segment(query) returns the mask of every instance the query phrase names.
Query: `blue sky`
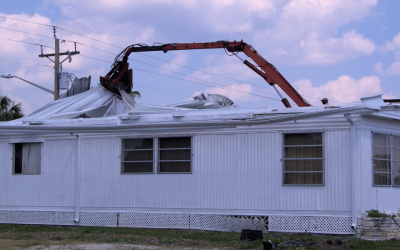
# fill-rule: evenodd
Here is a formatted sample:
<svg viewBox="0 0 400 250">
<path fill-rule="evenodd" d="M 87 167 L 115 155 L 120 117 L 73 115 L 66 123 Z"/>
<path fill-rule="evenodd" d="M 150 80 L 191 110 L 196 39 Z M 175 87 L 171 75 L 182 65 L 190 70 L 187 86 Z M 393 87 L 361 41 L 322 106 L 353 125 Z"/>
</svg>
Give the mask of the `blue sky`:
<svg viewBox="0 0 400 250">
<path fill-rule="evenodd" d="M 57 30 L 57 36 L 61 39 L 79 42 L 89 46 L 77 45 L 82 56 L 74 56 L 72 62 L 63 64 L 63 68 L 79 77 L 92 75 L 92 85 L 97 85 L 99 76 L 107 73 L 115 56 L 89 47 L 93 47 L 116 54 L 124 47 L 136 43 L 152 44 L 156 43 L 207 42 L 221 40 L 243 40 L 256 48 L 259 53 L 275 66 L 304 97 L 314 105 L 321 105 L 319 100 L 325 97 L 330 98 L 330 103 L 339 105 L 358 100 L 362 97 L 383 93 L 385 98 L 400 98 L 400 18 L 398 14 L 400 0 L 338 0 L 334 1 L 316 0 L 255 0 L 251 1 L 227 0 L 150 0 L 146 1 L 110 0 L 85 1 L 71 0 L 50 0 L 36 1 L 17 0 L 3 3 L 0 16 L 57 26 L 75 32 L 81 36 L 61 30 Z M 227 56 L 223 50 L 203 50 L 199 51 L 156 52 L 145 54 L 132 54 L 130 65 L 134 70 L 134 89 L 140 91 L 142 95 L 138 102 L 165 105 L 184 101 L 201 92 L 225 94 L 241 107 L 283 107 L 277 94 L 256 74 L 249 69 L 236 57 Z M 48 67 L 29 64 L 52 65 L 50 61 L 38 57 L 41 47 L 3 39 L 4 38 L 46 45 L 54 47 L 54 39 L 17 32 L 11 29 L 52 37 L 52 27 L 16 21 L 11 19 L 0 18 L 1 32 L 0 37 L 0 74 L 12 74 L 53 89 L 53 70 Z M 3 94 L 22 104 L 26 115 L 53 99 L 51 95 L 19 80 L 0 79 L 0 88 Z M 61 51 L 73 50 L 73 42 L 61 43 Z M 216 88 L 215 84 L 223 85 L 228 88 Z M 107 62 L 91 59 L 84 56 L 90 56 Z M 104 41 L 103 44 L 86 37 Z M 51 53 L 51 49 L 45 49 L 45 53 Z M 28 64 L 6 63 L 10 61 Z"/>
</svg>

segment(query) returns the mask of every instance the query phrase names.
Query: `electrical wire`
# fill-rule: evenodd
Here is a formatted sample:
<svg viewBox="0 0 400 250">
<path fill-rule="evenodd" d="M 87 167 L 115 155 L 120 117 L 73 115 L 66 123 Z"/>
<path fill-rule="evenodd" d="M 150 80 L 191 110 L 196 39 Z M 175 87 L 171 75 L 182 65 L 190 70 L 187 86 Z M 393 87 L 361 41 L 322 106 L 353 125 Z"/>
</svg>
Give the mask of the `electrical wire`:
<svg viewBox="0 0 400 250">
<path fill-rule="evenodd" d="M 190 82 L 204 85 L 214 87 L 225 89 L 231 91 L 242 93 L 270 99 L 280 101 L 277 99 L 273 98 L 255 94 L 248 92 L 243 91 L 219 84 L 197 78 L 183 74 L 160 67 L 145 63 L 135 60 L 131 60 L 137 62 L 144 64 L 164 70 L 178 74 L 187 77 L 206 82 L 207 82 L 213 85 L 198 83 L 200 82 L 191 81 L 174 77 L 173 76 L 172 78 Z M 40 46 L 46 46 L 44 47 L 55 48 L 49 46 L 38 44 L 31 43 L 27 42 L 4 38 L 4 39 L 28 44 L 32 44 Z M 83 55 L 80 56 L 84 57 L 104 62 L 109 63 L 113 63 L 111 62 L 96 58 Z M 136 68 L 133 69 L 149 73 L 157 74 L 166 77 L 171 77 L 166 75 L 155 73 L 148 71 Z M 118 59 L 120 58 L 123 53 L 124 52 L 120 52 L 116 57 Z M 103 51 L 111 54 L 113 53 L 105 51 Z"/>
<path fill-rule="evenodd" d="M 156 90 L 164 92 L 166 92 L 174 94 L 183 96 L 187 97 L 191 97 L 191 96 L 175 92 L 165 90 L 151 87 L 146 86 L 135 83 L 134 85 Z M 65 68 L 64 68 L 65 70 L 79 73 L 87 75 L 91 75 L 99 77 L 100 77 L 102 76 L 90 74 L 85 72 L 78 71 Z"/>
<path fill-rule="evenodd" d="M 19 32 L 32 35 L 43 37 L 47 38 L 54 39 L 54 37 L 51 37 L 37 34 L 23 31 L 13 29 L 2 27 L 0 27 L 2 29 L 10 30 L 12 31 Z"/>
<path fill-rule="evenodd" d="M 51 25 L 40 23 L 30 21 L 22 20 L 14 18 L 7 17 L 2 15 L 0 15 L 0 18 L 10 19 L 11 20 L 19 21 L 23 22 L 36 24 L 41 25 L 47 26 L 49 27 L 53 27 L 55 26 Z"/>
<path fill-rule="evenodd" d="M 54 66 L 45 65 L 39 64 L 28 63 L 18 62 L 6 61 L 0 60 L 0 62 L 5 63 L 9 63 L 22 64 L 27 65 L 42 66 L 47 67 L 53 69 L 54 69 Z"/>
<path fill-rule="evenodd" d="M 47 26 L 50 27 L 54 27 L 61 30 L 80 36 L 85 38 L 105 44 L 111 46 L 121 49 L 125 49 L 123 47 L 117 46 L 97 39 L 82 35 L 78 33 L 56 26 L 39 23 L 28 21 L 21 20 L 4 16 L 0 16 L 2 18 L 14 20 L 23 22 L 30 23 Z M 231 80 L 244 83 L 251 84 L 251 83 L 220 75 L 197 69 L 182 65 L 165 60 L 142 53 L 137 53 L 140 54 L 140 55 L 155 59 L 162 61 L 179 66 L 204 73 Z M 89 46 L 78 42 L 76 43 L 101 51 L 108 53 L 111 53 L 106 51 Z M 157 42 L 153 44 L 162 44 Z M 52 37 L 46 37 L 49 38 L 54 38 Z M 68 41 L 71 42 L 75 42 L 73 41 Z M 17 31 L 20 32 L 22 31 Z"/>
<path fill-rule="evenodd" d="M 138 61 L 137 62 L 145 64 L 149 66 L 154 67 L 171 72 L 175 73 L 176 74 L 194 79 L 200 81 L 206 82 L 212 84 L 212 85 L 205 84 L 208 86 L 216 87 L 221 88 L 232 91 L 236 91 L 236 92 L 240 91 L 240 93 L 252 95 L 261 96 L 262 95 L 257 95 L 249 92 L 243 91 L 216 83 L 201 79 L 187 75 L 179 73 L 175 71 L 170 70 L 160 67 L 145 63 Z M 96 58 L 88 56 L 86 56 L 81 54 L 80 56 L 107 63 L 111 63 L 111 62 Z M 133 68 L 132 67 L 130 68 L 150 73 L 150 71 L 142 70 L 143 69 Z M 274 100 L 280 101 L 280 100 L 272 98 L 272 97 L 263 96 L 264 98 L 268 98 Z M 159 75 L 167 77 L 171 77 L 170 76 L 159 74 Z M 179 78 L 175 78 L 174 76 L 175 79 L 179 79 L 187 81 L 187 80 Z M 203 83 L 196 82 L 195 83 L 201 84 Z M 137 60 L 133 60 L 131 61 L 135 61 Z M 155 73 L 153 74 L 157 74 L 159 73 Z M 193 81 L 192 81 L 190 82 L 195 82 Z"/>
<path fill-rule="evenodd" d="M 212 84 L 207 84 L 199 82 L 175 77 L 166 75 L 145 70 L 131 67 L 133 69 L 148 73 L 159 75 L 183 81 L 191 82 L 194 83 L 208 86 L 215 87 L 223 89 L 230 91 L 246 94 L 252 95 L 256 96 L 273 100 L 279 101 L 281 100 L 270 97 L 265 96 L 243 91 L 237 89 L 222 85 L 210 82 Z M 87 56 L 81 54 L 82 57 L 90 58 L 91 59 L 109 63 L 111 63 L 111 62 L 96 58 Z"/>
<path fill-rule="evenodd" d="M 8 40 L 12 41 L 17 42 L 28 44 L 41 46 L 49 48 L 54 49 L 54 47 L 52 47 L 45 45 L 33 43 L 23 41 L 15 40 L 7 38 L 0 37 L 0 39 Z"/>
<path fill-rule="evenodd" d="M 216 76 L 231 80 L 261 87 L 266 88 L 268 87 L 257 85 L 243 81 L 232 78 L 227 77 L 201 70 L 182 65 L 164 60 L 159 58 L 147 55 L 143 53 L 137 53 L 137 54 L 155 59 L 169 63 L 196 71 L 202 72 L 207 74 Z M 86 36 L 80 34 L 57 26 L 50 25 L 39 23 L 28 21 L 21 20 L 13 18 L 6 17 L 4 16 L 0 16 L 2 18 L 14 20 L 23 22 L 30 23 L 52 27 L 86 38 L 111 46 L 122 49 L 122 47 L 118 46 L 96 39 Z M 24 33 L 53 39 L 53 37 L 46 36 L 27 32 L 11 29 L 3 27 L 0 27 L 0 28 Z M 96 47 L 89 46 L 79 42 L 76 42 L 76 43 L 101 51 L 112 54 L 111 52 L 107 52 L 107 51 L 95 48 Z M 236 53 L 232 53 L 232 55 L 229 54 L 225 51 L 228 55 L 233 56 L 237 56 L 239 59 L 243 61 L 244 60 L 239 57 L 238 57 Z M 320 99 L 320 98 L 303 95 L 302 96 L 315 99 Z M 132 60 L 134 61 L 145 64 L 147 63 L 144 63 L 136 60 Z M 343 103 L 335 100 L 331 100 L 334 102 Z M 121 56 L 122 52 L 117 55 L 117 56 Z M 64 40 L 70 42 L 75 42 L 68 40 Z M 146 65 L 154 66 L 150 64 L 149 64 Z M 159 68 L 161 67 L 153 66 L 155 67 Z M 176 73 L 178 72 L 170 71 Z M 125 48 L 124 51 L 126 50 Z M 274 98 L 269 98 L 272 99 Z M 276 100 L 278 99 L 273 99 Z"/>
</svg>

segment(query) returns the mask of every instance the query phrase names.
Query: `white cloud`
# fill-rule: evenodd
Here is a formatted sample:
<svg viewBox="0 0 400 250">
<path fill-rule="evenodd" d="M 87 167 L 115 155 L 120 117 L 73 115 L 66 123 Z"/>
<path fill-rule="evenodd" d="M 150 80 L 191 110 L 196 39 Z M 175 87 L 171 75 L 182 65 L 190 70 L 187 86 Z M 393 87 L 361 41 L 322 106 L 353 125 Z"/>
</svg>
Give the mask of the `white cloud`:
<svg viewBox="0 0 400 250">
<path fill-rule="evenodd" d="M 235 102 L 246 101 L 250 101 L 255 98 L 253 97 L 255 96 L 244 93 L 241 92 L 245 92 L 250 93 L 252 92 L 252 86 L 249 84 L 239 84 L 235 83 L 230 85 L 225 88 L 217 88 L 219 87 L 209 88 L 202 91 L 197 91 L 192 95 L 193 97 L 199 95 L 200 93 L 211 94 L 218 94 L 227 96 L 230 99 Z"/>
<path fill-rule="evenodd" d="M 183 67 L 181 66 L 186 66 L 187 61 L 189 56 L 187 52 L 181 51 L 177 51 L 179 52 L 171 52 L 176 55 L 175 56 L 172 60 L 171 63 L 168 63 L 161 66 L 161 68 L 172 71 L 178 71 Z M 165 72 L 169 72 L 167 71 L 161 70 L 161 71 Z"/>
<path fill-rule="evenodd" d="M 321 99 L 326 97 L 331 104 L 338 105 L 342 105 L 351 102 L 355 101 L 359 101 L 363 97 L 370 96 L 378 94 L 382 94 L 384 92 L 381 87 L 381 82 L 378 76 L 369 76 L 363 77 L 358 80 L 352 78 L 346 75 L 342 75 L 336 80 L 330 81 L 323 85 L 314 87 L 309 79 L 305 79 L 297 81 L 293 84 L 299 92 L 304 94 L 306 99 L 313 105 L 321 106 Z M 316 97 L 314 98 L 310 98 L 308 97 Z"/>
<path fill-rule="evenodd" d="M 400 61 L 396 61 L 392 63 L 387 70 L 387 73 L 390 75 L 400 75 Z"/>
<path fill-rule="evenodd" d="M 380 75 L 384 75 L 385 74 L 382 67 L 383 67 L 383 66 L 382 62 L 376 62 L 378 63 L 374 64 L 373 68 L 374 72 Z"/>
<path fill-rule="evenodd" d="M 359 20 L 369 14 L 372 7 L 376 5 L 378 1 L 376 0 L 356 0 L 352 1 L 344 0 L 329 1 L 323 0 L 293 0 L 286 4 L 283 8 L 282 16 L 277 26 L 278 36 L 280 36 L 286 40 L 292 41 L 297 39 L 312 32 L 316 32 L 322 36 L 329 35 L 342 25 L 348 23 L 353 20 Z"/>
<path fill-rule="evenodd" d="M 305 53 L 304 59 L 300 59 L 300 62 L 304 63 L 321 64 L 331 64 L 336 63 L 342 61 L 346 59 L 351 59 L 355 58 L 360 55 L 368 55 L 372 53 L 376 48 L 375 44 L 369 39 L 364 38 L 364 36 L 357 33 L 353 30 L 346 33 L 340 38 L 331 38 L 323 40 L 320 40 L 318 34 L 314 32 L 310 33 L 305 40 L 300 41 L 300 46 Z"/>
<path fill-rule="evenodd" d="M 256 47 L 260 47 L 262 52 L 265 41 L 268 41 L 268 51 L 264 51 L 279 61 L 308 64 L 330 64 L 339 62 L 344 60 L 353 59 L 363 55 L 368 55 L 374 51 L 376 46 L 371 40 L 353 30 L 344 33 L 337 38 L 337 32 L 340 27 L 353 21 L 358 21 L 370 14 L 373 7 L 377 4 L 377 0 L 357 0 L 353 1 L 341 0 L 332 1 L 320 0 L 293 0 L 282 7 L 279 18 L 277 18 L 274 26 L 266 29 L 262 32 L 258 32 Z"/>
<path fill-rule="evenodd" d="M 393 37 L 392 41 L 386 41 L 386 43 L 384 47 L 382 48 L 387 51 L 400 49 L 400 31 L 398 35 Z"/>
</svg>

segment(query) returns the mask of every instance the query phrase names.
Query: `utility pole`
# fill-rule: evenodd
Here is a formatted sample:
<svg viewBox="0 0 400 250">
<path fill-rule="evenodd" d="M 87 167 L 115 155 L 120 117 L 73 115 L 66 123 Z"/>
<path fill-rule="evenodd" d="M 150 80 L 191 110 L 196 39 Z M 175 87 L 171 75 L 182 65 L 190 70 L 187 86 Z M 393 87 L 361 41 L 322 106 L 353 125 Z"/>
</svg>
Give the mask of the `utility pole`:
<svg viewBox="0 0 400 250">
<path fill-rule="evenodd" d="M 58 81 L 59 65 L 59 40 L 54 34 L 55 40 L 55 48 L 54 71 L 54 100 L 57 100 L 59 97 L 59 85 Z"/>
<path fill-rule="evenodd" d="M 43 48 L 41 45 L 41 54 L 38 56 L 42 58 L 46 57 L 47 58 L 54 63 L 54 100 L 58 100 L 59 98 L 59 77 L 60 65 L 68 58 L 70 63 L 71 61 L 71 56 L 74 55 L 80 54 L 80 51 L 76 51 L 76 41 L 75 44 L 75 51 L 69 52 L 71 51 L 69 51 L 62 53 L 59 52 L 59 44 L 60 46 L 59 40 L 56 36 L 56 29 L 54 25 L 53 30 L 55 41 L 55 53 L 53 54 L 43 54 Z M 67 56 L 64 60 L 60 62 L 59 56 L 65 55 Z M 51 57 L 54 56 L 54 61 L 50 58 L 48 57 Z"/>
</svg>

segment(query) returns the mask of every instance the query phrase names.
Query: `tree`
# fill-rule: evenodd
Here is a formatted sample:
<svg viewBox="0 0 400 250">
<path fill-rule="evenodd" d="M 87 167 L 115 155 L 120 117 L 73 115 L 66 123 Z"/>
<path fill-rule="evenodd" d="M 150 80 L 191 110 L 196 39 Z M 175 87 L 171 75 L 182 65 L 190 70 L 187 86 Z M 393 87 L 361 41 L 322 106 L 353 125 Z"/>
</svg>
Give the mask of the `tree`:
<svg viewBox="0 0 400 250">
<path fill-rule="evenodd" d="M 9 98 L 6 96 L 1 96 L 0 94 L 0 121 L 8 121 L 21 118 L 24 116 L 22 112 L 21 102 L 15 105 L 14 105 L 10 98 Z"/>
</svg>

